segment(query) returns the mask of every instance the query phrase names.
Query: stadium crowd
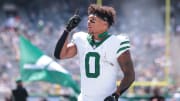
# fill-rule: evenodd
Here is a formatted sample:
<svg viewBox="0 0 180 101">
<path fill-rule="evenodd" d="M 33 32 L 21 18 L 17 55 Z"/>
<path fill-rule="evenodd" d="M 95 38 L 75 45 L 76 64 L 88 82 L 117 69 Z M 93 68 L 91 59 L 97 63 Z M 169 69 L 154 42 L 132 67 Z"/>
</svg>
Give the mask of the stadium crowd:
<svg viewBox="0 0 180 101">
<path fill-rule="evenodd" d="M 60 34 L 64 30 L 64 26 L 69 17 L 71 16 L 76 8 L 80 7 L 80 13 L 82 16 L 82 20 L 80 26 L 76 30 L 86 30 L 86 20 L 87 13 L 85 9 L 90 2 L 79 0 L 76 1 L 82 3 L 78 3 L 70 2 L 70 0 L 64 0 L 60 2 L 57 0 L 53 0 L 53 2 L 48 0 L 42 4 L 41 0 L 37 0 L 37 2 L 21 2 L 17 0 L 19 2 L 13 3 L 7 3 L 1 2 L 0 17 L 0 72 L 0 93 L 9 96 L 11 89 L 15 87 L 14 81 L 19 75 L 19 60 L 20 56 L 19 43 L 19 36 L 22 34 L 26 36 L 32 43 L 42 50 L 46 54 L 51 57 L 54 58 L 52 53 L 54 49 L 57 37 L 61 36 Z M 112 27 L 109 33 L 115 34 L 119 34 L 124 33 L 129 35 L 131 41 L 131 45 L 132 56 L 136 73 L 136 81 L 148 81 L 157 82 L 165 80 L 165 78 L 168 74 L 170 86 L 166 87 L 162 87 L 163 93 L 175 93 L 176 89 L 180 88 L 180 85 L 176 84 L 175 78 L 173 74 L 176 72 L 171 69 L 167 72 L 165 68 L 168 67 L 172 67 L 173 61 L 166 58 L 166 36 L 164 32 L 164 23 L 163 6 L 164 8 L 163 2 L 152 2 L 153 0 L 148 1 L 146 0 L 137 0 L 140 2 L 136 2 L 130 1 L 133 3 L 128 2 L 124 0 L 108 3 L 111 2 L 107 0 L 103 3 L 114 5 L 118 11 L 117 22 Z M 41 82 L 37 82 L 35 83 L 27 83 L 26 86 L 30 94 L 35 93 L 40 93 L 45 92 L 48 94 L 56 94 L 57 85 L 52 85 L 47 83 Z M 77 61 L 78 56 L 74 57 L 76 58 L 71 59 L 56 61 L 61 65 L 67 69 L 72 75 L 74 79 L 78 82 L 80 78 L 79 71 L 79 61 Z M 144 95 L 148 93 L 152 93 L 151 88 L 147 87 L 135 87 L 136 94 Z M 172 29 L 171 38 L 177 37 Z M 148 2 L 149 6 L 147 5 L 142 6 L 145 1 Z M 69 93 L 68 90 L 65 90 L 60 93 Z M 171 21 L 173 26 L 174 17 L 172 17 Z M 48 89 L 49 86 L 52 89 Z M 119 5 L 116 3 L 119 2 Z M 119 75 L 120 77 L 123 75 Z M 72 9 L 68 8 L 71 7 Z"/>
</svg>

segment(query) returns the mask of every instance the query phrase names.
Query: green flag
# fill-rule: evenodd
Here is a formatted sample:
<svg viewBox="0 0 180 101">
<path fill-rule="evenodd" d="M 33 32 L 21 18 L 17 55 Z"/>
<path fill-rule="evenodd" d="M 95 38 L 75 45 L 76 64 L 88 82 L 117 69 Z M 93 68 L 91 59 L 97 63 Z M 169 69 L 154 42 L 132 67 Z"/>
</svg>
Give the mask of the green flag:
<svg viewBox="0 0 180 101">
<path fill-rule="evenodd" d="M 61 66 L 53 60 L 53 59 L 46 55 L 39 49 L 35 46 L 28 40 L 25 37 L 21 36 L 20 37 L 20 55 L 21 53 L 20 60 L 20 67 L 21 79 L 26 82 L 39 81 L 43 81 L 52 83 L 59 84 L 66 87 L 70 87 L 73 88 L 74 91 L 79 94 L 80 92 L 79 87 L 76 83 L 72 78 L 70 74 L 69 74 L 67 70 L 66 70 Z"/>
</svg>

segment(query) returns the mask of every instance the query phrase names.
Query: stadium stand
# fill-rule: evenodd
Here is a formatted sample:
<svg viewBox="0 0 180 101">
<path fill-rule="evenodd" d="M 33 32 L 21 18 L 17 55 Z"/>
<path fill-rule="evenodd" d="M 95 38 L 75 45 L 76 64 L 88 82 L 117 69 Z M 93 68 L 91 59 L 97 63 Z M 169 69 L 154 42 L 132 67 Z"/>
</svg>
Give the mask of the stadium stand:
<svg viewBox="0 0 180 101">
<path fill-rule="evenodd" d="M 171 82 L 167 87 L 161 87 L 163 94 L 172 95 L 175 93 L 176 89 L 180 87 L 179 75 L 178 71 L 180 56 L 178 53 L 180 49 L 179 43 L 180 38 L 178 33 L 180 33 L 180 14 L 179 16 L 180 3 L 178 0 L 174 0 L 172 7 L 175 16 L 171 20 L 172 27 L 171 36 L 171 46 L 170 51 L 171 56 L 169 60 L 166 59 L 165 51 L 166 49 L 166 36 L 164 32 L 164 0 L 141 0 L 133 1 L 129 2 L 129 0 L 113 0 L 115 1 L 104 0 L 103 3 L 105 5 L 113 5 L 118 10 L 117 15 L 117 23 L 111 28 L 110 33 L 116 34 L 120 34 L 120 32 L 128 34 L 130 36 L 132 47 L 132 55 L 134 63 L 136 74 L 136 81 L 152 81 L 156 82 L 165 80 L 166 75 L 167 75 L 164 68 L 168 65 L 169 68 L 175 68 L 173 69 L 169 69 L 168 77 Z M 2 98 L 6 95 L 10 94 L 10 90 L 15 87 L 14 81 L 19 75 L 19 57 L 20 53 L 19 48 L 19 40 L 18 38 L 20 34 L 25 35 L 34 45 L 38 46 L 42 51 L 48 55 L 53 58 L 53 54 L 52 53 L 54 49 L 57 37 L 59 37 L 63 30 L 67 20 L 73 13 L 75 9 L 79 7 L 82 17 L 82 21 L 80 26 L 75 30 L 86 30 L 86 21 L 85 17 L 87 13 L 85 9 L 90 2 L 85 0 L 77 0 L 77 2 L 73 2 L 70 0 L 33 0 L 14 0 L 14 2 L 9 2 L 12 0 L 1 0 L 0 3 L 1 8 L 0 9 L 0 59 L 0 98 Z M 56 91 L 58 85 L 53 85 L 48 83 L 40 82 L 36 82 L 34 83 L 27 83 L 26 86 L 30 94 L 46 94 L 55 95 L 60 93 Z M 76 81 L 79 82 L 80 77 L 79 72 L 79 61 L 77 61 L 78 55 L 74 58 L 61 61 L 56 61 L 70 71 Z M 138 95 L 145 96 L 152 93 L 152 87 L 143 86 L 138 86 L 133 89 Z M 61 93 L 67 94 L 71 91 L 62 87 Z M 48 89 L 49 86 L 52 89 Z M 7 8 L 11 8 L 10 10 Z M 119 75 L 120 77 L 123 75 Z"/>
</svg>

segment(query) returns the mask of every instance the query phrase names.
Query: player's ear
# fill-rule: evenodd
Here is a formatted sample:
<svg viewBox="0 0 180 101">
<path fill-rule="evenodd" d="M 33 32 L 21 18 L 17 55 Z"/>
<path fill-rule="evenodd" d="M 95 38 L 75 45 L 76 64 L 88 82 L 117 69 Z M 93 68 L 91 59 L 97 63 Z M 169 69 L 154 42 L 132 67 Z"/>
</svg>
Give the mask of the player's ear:
<svg viewBox="0 0 180 101">
<path fill-rule="evenodd" d="M 104 21 L 103 24 L 108 27 L 109 27 L 109 26 L 108 22 Z"/>
</svg>

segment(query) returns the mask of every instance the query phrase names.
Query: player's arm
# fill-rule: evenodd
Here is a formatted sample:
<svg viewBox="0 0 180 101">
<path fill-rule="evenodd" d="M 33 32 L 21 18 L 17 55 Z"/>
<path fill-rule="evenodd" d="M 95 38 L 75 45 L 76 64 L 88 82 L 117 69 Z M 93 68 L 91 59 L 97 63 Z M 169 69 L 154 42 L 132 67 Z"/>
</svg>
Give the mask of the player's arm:
<svg viewBox="0 0 180 101">
<path fill-rule="evenodd" d="M 75 44 L 71 43 L 68 43 L 68 36 L 72 29 L 76 27 L 80 22 L 81 20 L 79 15 L 75 14 L 74 16 L 70 18 L 67 24 L 66 28 L 63 33 L 61 37 L 59 39 L 56 45 L 54 52 L 54 56 L 58 59 L 62 58 L 61 59 L 73 57 L 75 54 L 76 56 L 77 50 Z"/>
<path fill-rule="evenodd" d="M 118 59 L 119 64 L 124 75 L 123 79 L 122 79 L 120 84 L 117 89 L 116 94 L 120 95 L 119 96 L 121 95 L 128 89 L 135 79 L 135 74 L 133 64 L 131 57 L 130 51 L 128 50 L 126 51 L 119 56 Z"/>
<path fill-rule="evenodd" d="M 118 57 L 118 61 L 123 72 L 124 76 L 120 84 L 117 88 L 116 92 L 115 92 L 110 96 L 106 97 L 104 101 L 118 101 L 119 96 L 121 95 L 128 89 L 135 79 L 135 74 L 133 66 L 133 62 L 132 62 L 129 50 L 127 50 Z"/>
<path fill-rule="evenodd" d="M 76 56 L 77 50 L 75 44 L 71 43 L 68 43 L 68 38 L 69 32 L 65 30 L 64 31 L 62 35 L 58 41 L 55 48 L 54 55 L 57 59 L 61 59 L 73 57 L 75 54 Z"/>
<path fill-rule="evenodd" d="M 68 40 L 66 40 L 64 46 L 61 51 L 60 55 L 60 59 L 69 58 L 70 58 L 76 55 L 77 53 L 76 45 L 73 43 L 68 43 Z"/>
</svg>

